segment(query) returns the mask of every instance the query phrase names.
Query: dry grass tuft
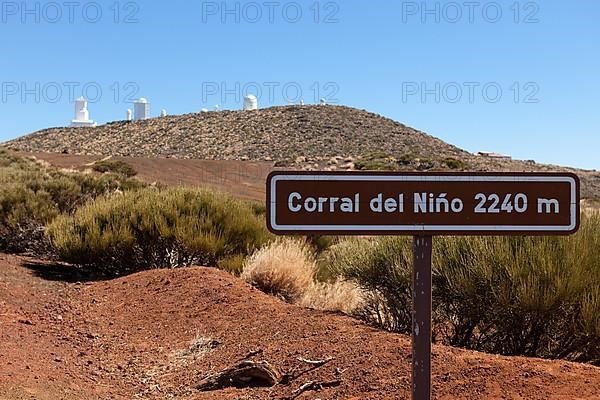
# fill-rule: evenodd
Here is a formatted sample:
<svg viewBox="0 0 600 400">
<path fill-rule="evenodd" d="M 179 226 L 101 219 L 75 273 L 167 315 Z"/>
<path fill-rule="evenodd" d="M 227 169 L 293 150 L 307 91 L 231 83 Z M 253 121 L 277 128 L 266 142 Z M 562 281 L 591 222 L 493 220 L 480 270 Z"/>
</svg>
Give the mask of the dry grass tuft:
<svg viewBox="0 0 600 400">
<path fill-rule="evenodd" d="M 315 282 L 315 277 L 318 269 L 313 252 L 305 245 L 298 241 L 289 239 L 279 239 L 257 251 L 247 259 L 243 267 L 242 278 L 254 286 L 267 293 L 279 296 L 288 302 L 315 309 L 344 312 L 350 314 L 362 303 L 362 293 L 355 284 L 341 280 L 331 283 Z"/>
<path fill-rule="evenodd" d="M 321 310 L 334 311 L 338 311 L 347 314 L 353 314 L 362 307 L 364 300 L 363 292 L 354 282 L 338 280 L 332 283 L 314 283 L 305 291 L 304 295 L 300 300 L 298 304 L 305 307 Z"/>
<path fill-rule="evenodd" d="M 308 249 L 297 241 L 286 239 L 279 239 L 260 249 L 247 259 L 243 267 L 242 278 L 254 286 L 267 293 L 277 295 L 292 303 L 299 301 L 303 296 L 308 287 L 313 284 L 315 268 L 314 257 Z"/>
</svg>

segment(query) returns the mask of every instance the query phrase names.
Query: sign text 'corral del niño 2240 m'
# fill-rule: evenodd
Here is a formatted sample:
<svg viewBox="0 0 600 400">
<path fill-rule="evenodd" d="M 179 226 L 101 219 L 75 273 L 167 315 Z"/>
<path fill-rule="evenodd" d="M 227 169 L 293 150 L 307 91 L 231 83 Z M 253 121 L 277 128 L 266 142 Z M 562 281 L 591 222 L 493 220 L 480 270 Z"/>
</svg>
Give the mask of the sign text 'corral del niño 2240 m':
<svg viewBox="0 0 600 400">
<path fill-rule="evenodd" d="M 267 208 L 269 228 L 275 233 L 298 234 L 316 233 L 345 234 L 491 234 L 570 234 L 577 230 L 579 222 L 579 179 L 571 174 L 510 173 L 453 174 L 443 173 L 420 174 L 406 173 L 386 173 L 273 172 L 267 180 Z"/>
</svg>

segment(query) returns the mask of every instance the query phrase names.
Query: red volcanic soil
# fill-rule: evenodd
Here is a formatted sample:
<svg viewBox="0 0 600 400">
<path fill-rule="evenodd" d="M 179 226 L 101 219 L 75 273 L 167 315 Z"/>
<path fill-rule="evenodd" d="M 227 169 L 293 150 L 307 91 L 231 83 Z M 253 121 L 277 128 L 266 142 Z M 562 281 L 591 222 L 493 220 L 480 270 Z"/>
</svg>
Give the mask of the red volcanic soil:
<svg viewBox="0 0 600 400">
<path fill-rule="evenodd" d="M 379 331 L 346 316 L 300 308 L 261 293 L 231 275 L 214 269 L 194 268 L 149 271 L 110 281 L 81 282 L 85 277 L 71 267 L 43 263 L 30 259 L 0 254 L 0 399 L 252 399 L 409 399 L 411 343 L 408 337 Z M 497 356 L 434 345 L 433 365 L 434 399 L 600 399 L 600 368 L 568 362 Z M 255 361 L 267 361 L 282 374 L 289 374 L 288 382 L 269 388 L 233 388 L 204 392 L 196 389 L 201 380 L 246 358 Z M 338 382 L 335 387 L 297 392 L 302 385 L 311 382 Z M 320 368 L 298 359 L 320 360 L 334 357 Z"/>
</svg>

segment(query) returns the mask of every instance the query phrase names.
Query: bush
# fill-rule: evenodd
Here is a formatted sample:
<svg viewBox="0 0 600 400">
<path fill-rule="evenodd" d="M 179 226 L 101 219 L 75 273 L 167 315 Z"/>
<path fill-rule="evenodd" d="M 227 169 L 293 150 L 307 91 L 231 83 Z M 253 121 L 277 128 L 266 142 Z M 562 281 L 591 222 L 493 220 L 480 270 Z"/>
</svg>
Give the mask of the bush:
<svg viewBox="0 0 600 400">
<path fill-rule="evenodd" d="M 583 217 L 581 229 L 576 235 L 568 237 L 435 237 L 433 253 L 433 291 L 435 332 L 446 344 L 506 355 L 521 355 L 600 363 L 600 215 Z M 325 264 L 334 274 L 353 279 L 367 291 L 367 307 L 361 317 L 390 330 L 409 333 L 411 325 L 411 286 L 412 256 L 410 238 L 393 237 L 373 239 L 354 239 L 333 246 Z"/>
<path fill-rule="evenodd" d="M 64 261 L 92 268 L 108 276 L 117 276 L 146 269 L 195 265 L 214 266 L 239 254 L 245 255 L 262 245 L 271 237 L 266 229 L 263 219 L 257 216 L 250 205 L 224 194 L 210 191 L 178 188 L 162 191 L 151 189 L 131 191 L 105 198 L 101 198 L 78 209 L 71 215 L 58 216 L 48 227 L 47 236 L 53 246 Z"/>
<path fill-rule="evenodd" d="M 0 151 L 0 250 L 19 253 L 24 252 L 47 255 L 49 248 L 44 238 L 44 225 L 62 212 L 70 213 L 80 205 L 103 194 L 115 191 L 141 187 L 143 183 L 112 174 L 96 177 L 79 173 L 64 172 L 35 162 L 30 159 L 13 155 L 5 151 Z"/>
<path fill-rule="evenodd" d="M 379 152 L 374 152 L 362 156 L 357 160 L 355 162 L 355 168 L 358 170 L 381 170 L 385 171 L 397 169 L 397 165 L 394 160 L 393 157 L 387 154 Z"/>
<path fill-rule="evenodd" d="M 440 305 L 439 311 L 452 329 L 444 336 L 449 344 L 505 355 L 521 355 L 584 361 L 600 362 L 600 219 L 596 217 L 584 218 L 580 233 L 568 238 L 551 237 L 455 238 L 438 239 L 434 251 L 436 277 L 435 294 Z"/>
<path fill-rule="evenodd" d="M 468 169 L 468 164 L 461 160 L 455 158 L 449 157 L 446 158 L 442 160 L 442 164 L 449 168 L 450 169 L 455 169 L 464 170 Z"/>
<path fill-rule="evenodd" d="M 95 171 L 103 173 L 110 172 L 123 175 L 123 176 L 130 177 L 137 175 L 137 170 L 131 165 L 123 161 L 119 160 L 102 160 L 94 163 L 92 167 Z"/>
<path fill-rule="evenodd" d="M 339 276 L 346 279 L 355 281 L 365 293 L 365 300 L 364 307 L 359 313 L 363 319 L 391 331 L 406 333 L 411 331 L 411 295 L 412 263 L 412 249 L 410 239 L 403 237 L 382 237 L 374 239 L 348 239 L 332 247 L 324 263 L 332 276 Z"/>
</svg>

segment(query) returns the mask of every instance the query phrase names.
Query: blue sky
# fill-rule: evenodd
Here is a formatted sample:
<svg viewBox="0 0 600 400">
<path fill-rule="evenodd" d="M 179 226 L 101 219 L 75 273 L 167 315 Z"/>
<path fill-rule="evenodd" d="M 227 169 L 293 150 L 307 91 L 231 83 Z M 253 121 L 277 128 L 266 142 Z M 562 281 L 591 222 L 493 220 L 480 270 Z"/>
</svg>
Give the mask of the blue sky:
<svg viewBox="0 0 600 400">
<path fill-rule="evenodd" d="M 503 152 L 518 158 L 600 170 L 600 101 L 600 2 L 594 0 L 521 2 L 511 1 L 438 2 L 340 1 L 216 1 L 122 2 L 112 1 L 0 2 L 0 82 L 0 140 L 6 140 L 47 127 L 67 125 L 72 116 L 71 98 L 84 94 L 94 102 L 89 105 L 91 117 L 101 123 L 123 118 L 132 98 L 147 97 L 156 116 L 163 107 L 171 114 L 182 114 L 206 108 L 239 109 L 244 92 L 259 94 L 260 107 L 298 102 L 314 103 L 320 98 L 382 114 L 473 152 L 484 150 Z"/>
</svg>

